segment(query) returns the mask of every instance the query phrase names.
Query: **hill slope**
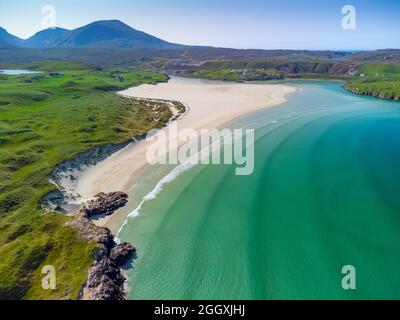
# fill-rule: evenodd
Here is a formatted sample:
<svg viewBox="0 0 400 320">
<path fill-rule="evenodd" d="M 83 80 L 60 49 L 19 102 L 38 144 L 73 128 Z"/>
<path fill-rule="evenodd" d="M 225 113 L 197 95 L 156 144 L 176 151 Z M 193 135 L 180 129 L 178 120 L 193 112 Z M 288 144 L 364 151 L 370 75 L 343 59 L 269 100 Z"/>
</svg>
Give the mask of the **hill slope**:
<svg viewBox="0 0 400 320">
<path fill-rule="evenodd" d="M 24 46 L 39 48 L 68 48 L 87 47 L 145 49 L 167 49 L 185 47 L 180 45 L 167 42 L 163 40 L 133 28 L 118 20 L 106 20 L 104 21 L 98 21 L 73 30 L 68 30 L 60 28 L 50 29 L 44 30 L 39 32 L 24 42 Z"/>
<path fill-rule="evenodd" d="M 18 46 L 22 45 L 23 41 L 23 40 L 9 33 L 3 28 L 0 27 L 0 47 L 11 46 Z"/>
<path fill-rule="evenodd" d="M 41 31 L 37 33 L 33 36 L 23 42 L 23 46 L 27 47 L 38 48 L 50 48 L 57 47 L 66 38 L 70 31 L 62 28 L 56 28 L 52 29 L 48 29 Z"/>
</svg>

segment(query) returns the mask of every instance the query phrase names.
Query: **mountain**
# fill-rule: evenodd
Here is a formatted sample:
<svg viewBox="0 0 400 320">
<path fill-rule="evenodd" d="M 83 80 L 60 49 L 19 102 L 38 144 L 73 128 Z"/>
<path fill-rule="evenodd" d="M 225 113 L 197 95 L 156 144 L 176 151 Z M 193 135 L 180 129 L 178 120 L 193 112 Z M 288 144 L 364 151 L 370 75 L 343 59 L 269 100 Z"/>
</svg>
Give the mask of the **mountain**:
<svg viewBox="0 0 400 320">
<path fill-rule="evenodd" d="M 23 46 L 27 47 L 38 48 L 50 48 L 57 47 L 60 42 L 64 39 L 70 31 L 66 29 L 60 28 L 51 28 L 44 30 L 37 33 L 35 35 L 24 41 Z"/>
<path fill-rule="evenodd" d="M 43 48 L 67 48 L 86 47 L 109 48 L 149 49 L 168 49 L 183 48 L 184 46 L 167 42 L 158 38 L 133 28 L 118 20 L 106 20 L 104 21 L 98 21 L 73 30 L 68 30 L 60 28 L 51 29 L 47 29 L 39 32 L 24 42 L 24 46 L 28 47 Z"/>
<path fill-rule="evenodd" d="M 21 46 L 23 42 L 23 40 L 17 37 L 12 35 L 9 33 L 4 29 L 0 27 L 0 45 L 1 47 L 10 46 Z"/>
</svg>

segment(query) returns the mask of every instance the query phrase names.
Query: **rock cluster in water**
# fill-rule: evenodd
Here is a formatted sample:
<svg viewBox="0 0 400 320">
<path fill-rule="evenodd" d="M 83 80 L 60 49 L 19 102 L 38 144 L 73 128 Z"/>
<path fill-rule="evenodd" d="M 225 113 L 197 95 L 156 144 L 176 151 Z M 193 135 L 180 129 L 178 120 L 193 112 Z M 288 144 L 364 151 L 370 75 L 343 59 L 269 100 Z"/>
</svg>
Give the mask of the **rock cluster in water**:
<svg viewBox="0 0 400 320">
<path fill-rule="evenodd" d="M 127 263 L 128 263 L 132 256 L 136 251 L 136 249 L 132 244 L 128 243 L 125 242 L 113 247 L 110 251 L 109 258 L 114 261 L 117 266 L 123 266 Z"/>
<path fill-rule="evenodd" d="M 83 290 L 83 300 L 124 300 L 126 294 L 124 288 L 125 279 L 121 272 L 121 267 L 129 262 L 136 250 L 134 246 L 128 243 L 123 243 L 113 247 L 113 248 L 100 254 L 94 264 L 89 270 L 88 276 L 88 280 Z"/>
<path fill-rule="evenodd" d="M 77 230 L 83 239 L 90 242 L 94 242 L 98 244 L 93 252 L 94 262 L 88 273 L 88 279 L 82 291 L 80 298 L 84 300 L 121 300 L 125 299 L 126 293 L 124 289 L 125 279 L 121 272 L 121 267 L 128 263 L 134 256 L 136 249 L 132 244 L 126 243 L 117 244 L 111 232 L 108 228 L 96 226 L 89 218 L 94 215 L 103 214 L 110 215 L 117 209 L 123 206 L 127 203 L 127 194 L 120 192 L 106 194 L 102 193 L 98 195 L 92 200 L 83 205 L 75 214 L 73 220 L 68 222 L 67 225 Z"/>
</svg>

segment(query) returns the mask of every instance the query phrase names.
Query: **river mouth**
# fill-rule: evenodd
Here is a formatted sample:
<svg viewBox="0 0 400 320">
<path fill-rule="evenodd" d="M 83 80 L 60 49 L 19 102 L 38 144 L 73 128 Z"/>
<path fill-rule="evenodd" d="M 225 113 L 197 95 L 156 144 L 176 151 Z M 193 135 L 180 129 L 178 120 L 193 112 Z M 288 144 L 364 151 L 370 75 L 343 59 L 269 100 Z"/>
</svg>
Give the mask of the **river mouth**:
<svg viewBox="0 0 400 320">
<path fill-rule="evenodd" d="M 129 218 L 118 236 L 121 240 L 135 243 L 139 249 L 134 269 L 128 271 L 130 286 L 129 299 L 389 299 L 398 298 L 400 255 L 393 253 L 400 252 L 400 205 L 398 198 L 400 147 L 397 137 L 400 133 L 400 109 L 396 103 L 355 96 L 343 90 L 340 83 L 310 81 L 296 84 L 303 90 L 291 96 L 286 104 L 249 114 L 230 123 L 231 128 L 256 128 L 255 169 L 253 176 L 235 177 L 234 166 L 197 166 L 181 174 L 163 188 L 154 199 L 145 202 L 136 216 Z M 353 265 L 357 271 L 357 290 L 344 290 L 341 285 L 343 276 L 342 268 L 347 265 Z"/>
</svg>

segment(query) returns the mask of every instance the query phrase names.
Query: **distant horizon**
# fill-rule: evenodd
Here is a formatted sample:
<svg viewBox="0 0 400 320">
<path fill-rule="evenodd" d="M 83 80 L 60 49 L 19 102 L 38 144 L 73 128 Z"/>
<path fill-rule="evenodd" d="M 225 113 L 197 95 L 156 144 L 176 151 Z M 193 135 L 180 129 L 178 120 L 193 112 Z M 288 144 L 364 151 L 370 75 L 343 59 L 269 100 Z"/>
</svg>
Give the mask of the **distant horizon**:
<svg viewBox="0 0 400 320">
<path fill-rule="evenodd" d="M 348 52 L 352 53 L 365 51 L 370 52 L 374 51 L 383 50 L 400 50 L 400 48 L 388 48 L 366 49 L 305 49 L 283 48 L 273 48 L 269 49 L 257 48 L 245 48 L 223 47 L 217 47 L 209 45 L 188 45 L 191 46 L 201 46 L 227 49 L 244 50 L 254 50 L 277 51 L 283 50 L 300 51 L 321 51 L 344 52 Z M 139 31 L 147 33 L 145 30 L 141 30 L 137 29 L 133 26 L 131 26 L 125 22 L 118 19 L 112 19 L 105 20 L 97 20 L 89 22 L 86 24 L 73 29 L 69 29 L 65 27 L 57 26 L 53 29 L 61 29 L 71 31 L 84 26 L 94 23 L 102 21 L 119 21 Z M 9 33 L 17 37 L 22 40 L 27 40 L 32 37 L 38 33 L 42 31 L 48 30 L 53 28 L 43 29 L 39 30 L 35 32 L 27 38 L 21 38 L 16 35 L 12 33 L 1 25 L 0 24 L 0 28 L 4 29 Z M 178 43 L 182 45 L 187 45 L 184 43 Z M 161 39 L 164 40 L 166 39 Z"/>
<path fill-rule="evenodd" d="M 22 0 L 17 2 L 0 2 L 0 25 L 10 33 L 24 40 L 44 29 L 40 26 L 43 18 L 41 10 L 45 5 L 52 5 L 56 10 L 56 26 L 70 30 L 101 20 L 119 20 L 134 28 L 169 42 L 195 46 L 206 46 L 239 49 L 280 50 L 305 50 L 316 51 L 320 50 L 341 51 L 371 51 L 381 49 L 399 49 L 397 32 L 400 28 L 400 21 L 395 17 L 400 11 L 400 3 L 395 0 L 383 0 L 378 3 L 371 0 L 351 0 L 351 4 L 356 10 L 357 27 L 353 30 L 344 30 L 341 23 L 344 16 L 341 10 L 346 3 L 341 0 L 333 0 L 328 3 L 315 3 L 310 0 L 297 1 L 293 0 L 268 1 L 252 0 L 246 2 L 237 0 L 222 0 L 216 3 L 209 0 L 185 2 L 181 0 L 172 0 L 167 4 L 160 0 L 138 0 L 133 3 L 127 0 L 116 0 L 111 3 L 105 0 L 88 0 L 81 4 L 78 0 L 63 1 L 59 0 Z"/>
</svg>

